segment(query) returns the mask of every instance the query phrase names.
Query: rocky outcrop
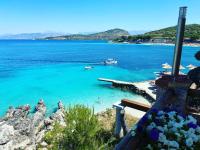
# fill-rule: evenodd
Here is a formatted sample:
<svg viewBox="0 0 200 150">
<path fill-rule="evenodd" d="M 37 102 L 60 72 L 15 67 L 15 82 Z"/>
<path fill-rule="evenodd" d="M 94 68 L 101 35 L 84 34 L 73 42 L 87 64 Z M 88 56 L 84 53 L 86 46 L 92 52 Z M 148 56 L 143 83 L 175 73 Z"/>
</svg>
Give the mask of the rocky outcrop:
<svg viewBox="0 0 200 150">
<path fill-rule="evenodd" d="M 28 105 L 20 106 L 16 108 L 12 107 L 9 107 L 8 111 L 6 113 L 5 117 L 1 120 L 0 121 L 0 150 L 4 150 L 25 149 L 29 149 L 33 150 L 37 148 L 37 146 L 42 140 L 44 136 L 46 131 L 51 130 L 53 127 L 54 122 L 58 122 L 62 125 L 66 126 L 64 119 L 64 107 L 61 101 L 59 101 L 57 111 L 54 113 L 49 117 L 45 118 L 46 108 L 46 107 L 43 100 L 40 100 L 36 106 L 35 108 L 35 112 L 32 114 L 28 113 L 30 112 L 30 106 Z"/>
</svg>

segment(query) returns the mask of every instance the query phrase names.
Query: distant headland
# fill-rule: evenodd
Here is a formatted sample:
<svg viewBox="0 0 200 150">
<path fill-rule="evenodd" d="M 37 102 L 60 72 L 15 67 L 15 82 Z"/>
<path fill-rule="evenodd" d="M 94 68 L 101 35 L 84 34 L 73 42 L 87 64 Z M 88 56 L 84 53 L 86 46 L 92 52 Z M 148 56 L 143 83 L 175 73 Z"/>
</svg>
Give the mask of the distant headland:
<svg viewBox="0 0 200 150">
<path fill-rule="evenodd" d="M 85 35 L 86 34 L 74 34 L 61 36 L 57 36 L 44 38 L 44 39 L 49 40 L 113 40 L 117 38 L 119 38 L 123 36 L 127 37 L 130 36 L 129 32 L 125 30 L 121 29 L 110 29 L 112 30 L 108 30 L 103 32 L 94 33 Z"/>
</svg>

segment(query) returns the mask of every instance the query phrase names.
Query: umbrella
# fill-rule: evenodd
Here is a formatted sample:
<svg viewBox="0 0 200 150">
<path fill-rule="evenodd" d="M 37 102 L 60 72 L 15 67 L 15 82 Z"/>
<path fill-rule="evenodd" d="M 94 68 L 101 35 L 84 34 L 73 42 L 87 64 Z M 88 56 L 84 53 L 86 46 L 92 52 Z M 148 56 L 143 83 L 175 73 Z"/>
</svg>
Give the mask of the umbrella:
<svg viewBox="0 0 200 150">
<path fill-rule="evenodd" d="M 163 67 L 161 68 L 166 69 L 171 69 L 172 67 L 168 64 L 166 64 L 161 66 Z"/>
<path fill-rule="evenodd" d="M 184 68 L 181 64 L 179 67 L 180 71 L 181 70 L 185 69 L 185 66 Z"/>
<path fill-rule="evenodd" d="M 166 62 L 167 63 L 162 64 L 162 66 L 168 66 L 170 65 Z"/>
<path fill-rule="evenodd" d="M 191 64 L 187 66 L 186 67 L 190 70 L 191 70 L 197 67 Z"/>
</svg>

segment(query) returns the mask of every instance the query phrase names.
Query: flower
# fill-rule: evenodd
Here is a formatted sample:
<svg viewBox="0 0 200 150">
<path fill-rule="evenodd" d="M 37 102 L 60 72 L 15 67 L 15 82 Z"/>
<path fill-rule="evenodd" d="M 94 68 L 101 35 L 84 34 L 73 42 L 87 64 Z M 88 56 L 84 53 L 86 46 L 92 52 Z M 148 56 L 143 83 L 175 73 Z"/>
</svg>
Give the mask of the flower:
<svg viewBox="0 0 200 150">
<path fill-rule="evenodd" d="M 146 148 L 149 150 L 153 150 L 153 148 L 149 143 Z"/>
<path fill-rule="evenodd" d="M 199 133 L 200 133 L 200 129 L 199 125 L 196 129 L 196 132 Z"/>
<path fill-rule="evenodd" d="M 156 141 L 159 139 L 159 131 L 155 128 L 153 128 L 150 132 L 149 137 L 150 135 L 151 140 Z"/>
<path fill-rule="evenodd" d="M 150 120 L 152 119 L 152 115 L 150 113 L 148 116 L 149 121 Z"/>
<path fill-rule="evenodd" d="M 167 139 L 166 140 L 166 136 L 162 133 L 159 133 L 159 141 L 164 143 Z"/>
<path fill-rule="evenodd" d="M 186 125 L 190 128 L 196 129 L 197 127 L 197 125 L 192 122 L 191 122 Z"/>
<path fill-rule="evenodd" d="M 164 111 L 158 111 L 157 115 L 160 116 L 164 115 Z"/>
<path fill-rule="evenodd" d="M 175 148 L 179 148 L 179 144 L 175 141 L 169 141 L 169 145 L 168 146 Z"/>
<path fill-rule="evenodd" d="M 134 131 L 140 132 L 143 136 L 147 142 L 146 149 L 158 149 L 163 150 L 167 148 L 171 150 L 182 149 L 188 148 L 191 149 L 197 147 L 200 142 L 200 127 L 197 123 L 197 120 L 191 116 L 186 116 L 178 115 L 178 113 L 174 111 L 164 112 L 166 111 L 159 111 L 155 109 L 153 109 L 153 111 L 147 115 L 143 117 L 139 123 L 134 127 Z M 131 131 L 131 132 L 134 137 L 135 133 L 135 132 Z"/>
<path fill-rule="evenodd" d="M 187 118 L 188 122 L 191 122 L 195 124 L 197 123 L 197 120 L 190 115 L 189 114 Z"/>
<path fill-rule="evenodd" d="M 187 147 L 189 147 L 193 145 L 193 141 L 192 138 L 188 138 L 187 140 L 186 138 L 186 143 L 185 143 Z"/>
<path fill-rule="evenodd" d="M 134 125 L 131 129 L 131 135 L 133 136 L 137 135 L 136 134 L 135 130 L 137 129 L 137 125 Z"/>
</svg>

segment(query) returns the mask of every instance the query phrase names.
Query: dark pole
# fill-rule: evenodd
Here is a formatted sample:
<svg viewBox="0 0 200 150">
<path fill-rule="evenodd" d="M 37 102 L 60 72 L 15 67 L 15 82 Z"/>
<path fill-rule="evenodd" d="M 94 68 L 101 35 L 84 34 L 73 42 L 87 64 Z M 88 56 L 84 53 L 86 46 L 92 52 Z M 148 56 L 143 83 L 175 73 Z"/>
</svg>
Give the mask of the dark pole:
<svg viewBox="0 0 200 150">
<path fill-rule="evenodd" d="M 178 26 L 177 24 L 176 35 L 176 40 L 174 54 L 173 66 L 172 71 L 172 76 L 178 76 L 179 74 L 179 69 L 181 60 L 182 48 L 184 36 L 185 25 L 186 19 L 186 13 L 187 7 L 180 7 L 179 13 Z"/>
</svg>

